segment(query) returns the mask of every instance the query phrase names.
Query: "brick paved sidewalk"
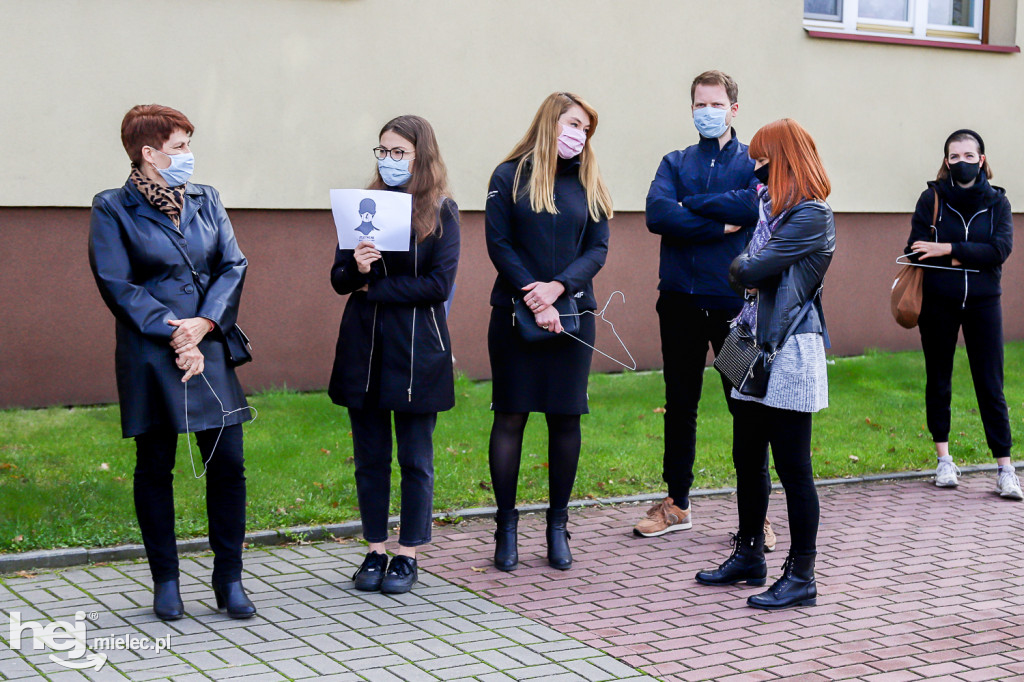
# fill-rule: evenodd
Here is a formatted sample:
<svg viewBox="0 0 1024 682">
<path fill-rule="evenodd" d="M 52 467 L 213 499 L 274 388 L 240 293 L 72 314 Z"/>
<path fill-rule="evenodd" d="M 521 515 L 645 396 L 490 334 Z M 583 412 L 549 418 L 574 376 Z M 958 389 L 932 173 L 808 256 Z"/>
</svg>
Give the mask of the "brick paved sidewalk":
<svg viewBox="0 0 1024 682">
<path fill-rule="evenodd" d="M 822 510 L 817 577 L 819 596 L 817 607 L 769 613 L 745 607 L 746 596 L 764 588 L 699 586 L 692 578 L 699 569 L 719 564 L 728 554 L 728 534 L 737 526 L 734 497 L 695 498 L 693 529 L 651 539 L 634 538 L 630 531 L 647 506 L 592 508 L 570 514 L 575 566 L 565 573 L 546 567 L 542 513 L 525 516 L 521 522 L 521 568 L 512 574 L 472 571 L 490 564 L 492 524 L 477 520 L 438 534 L 424 561 L 435 573 L 665 680 L 813 680 L 1024 679 L 1024 505 L 994 496 L 994 473 L 966 476 L 957 490 L 937 489 L 928 479 L 819 488 Z M 777 551 L 768 555 L 770 581 L 778 577 L 788 546 L 784 494 L 775 494 L 768 513 L 780 537 Z"/>
<path fill-rule="evenodd" d="M 257 618 L 236 622 L 211 610 L 213 597 L 207 582 L 213 564 L 209 556 L 182 560 L 182 592 L 189 618 L 166 624 L 153 617 L 151 584 L 146 563 L 120 564 L 38 574 L 33 577 L 7 577 L 0 587 L 0 680 L 79 680 L 243 680 L 253 682 L 316 678 L 324 681 L 421 682 L 437 679 L 481 682 L 626 680 L 649 682 L 653 679 L 597 650 L 422 571 L 420 583 L 411 594 L 394 596 L 354 591 L 350 577 L 366 550 L 360 543 L 326 543 L 245 552 L 246 585 L 259 609 Z M 95 613 L 97 620 L 85 620 L 87 644 L 93 645 L 96 637 L 172 638 L 166 651 L 96 650 L 109 658 L 99 670 L 72 671 L 50 660 L 51 653 L 66 661 L 72 656 L 53 649 L 32 652 L 32 633 L 26 630 L 20 651 L 10 649 L 9 615 L 15 611 L 23 621 L 75 620 L 75 612 Z"/>
</svg>

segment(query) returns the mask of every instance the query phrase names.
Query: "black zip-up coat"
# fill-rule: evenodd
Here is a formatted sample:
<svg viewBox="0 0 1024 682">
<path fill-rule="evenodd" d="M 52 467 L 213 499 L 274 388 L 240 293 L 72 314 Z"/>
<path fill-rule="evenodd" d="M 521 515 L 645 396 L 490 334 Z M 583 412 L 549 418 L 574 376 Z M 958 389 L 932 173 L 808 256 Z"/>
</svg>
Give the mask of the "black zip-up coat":
<svg viewBox="0 0 1024 682">
<path fill-rule="evenodd" d="M 595 222 L 589 215 L 585 190 L 579 179 L 579 158 L 559 162 L 554 185 L 554 198 L 558 214 L 535 213 L 530 206 L 529 189 L 529 167 L 524 168 L 517 198 L 512 198 L 512 187 L 517 161 L 508 161 L 498 166 L 491 177 L 485 211 L 485 231 L 488 253 L 498 272 L 490 300 L 492 306 L 513 307 L 513 300 L 526 294 L 521 288 L 535 281 L 545 282 L 558 281 L 564 285 L 567 295 L 576 298 L 578 310 L 592 310 L 596 308 L 592 280 L 605 263 L 610 235 L 607 218 Z"/>
<path fill-rule="evenodd" d="M 454 405 L 454 381 L 451 348 L 444 305 L 450 296 L 455 279 L 460 250 L 459 212 L 454 200 L 444 199 L 439 214 L 440 230 L 418 243 L 413 231 L 409 252 L 382 252 L 382 258 L 372 264 L 370 274 L 359 273 L 353 250 L 337 250 L 330 280 L 338 294 L 349 295 L 340 326 L 333 369 L 329 385 L 329 395 L 335 404 L 359 409 L 374 408 L 413 413 L 433 413 L 451 409 Z M 371 370 L 376 357 L 379 368 L 376 386 L 371 386 Z M 372 389 L 377 395 L 376 404 L 367 405 L 367 395 Z M 368 292 L 358 291 L 368 284 Z"/>
<path fill-rule="evenodd" d="M 217 191 L 210 186 L 187 184 L 179 227 L 175 227 L 171 219 L 150 204 L 129 179 L 123 187 L 102 192 L 93 199 L 89 240 L 90 265 L 102 298 L 116 319 L 115 363 L 123 437 L 130 437 L 157 430 L 185 432 L 185 386 L 170 341 L 174 329 L 166 321 L 200 316 L 212 320 L 218 328 L 205 336 L 198 349 L 204 354 L 205 375 L 228 411 L 247 405 L 234 369 L 226 364 L 226 345 L 221 332 L 235 325 L 247 263 L 236 242 L 233 230 Z M 201 376 L 188 381 L 188 431 L 195 432 L 222 426 L 222 410 Z M 247 409 L 227 416 L 223 423 L 230 425 L 250 420 Z M 186 250 L 196 270 L 194 276 L 179 248 Z"/>
<path fill-rule="evenodd" d="M 951 243 L 952 253 L 949 257 L 924 259 L 923 264 L 952 267 L 952 259 L 958 260 L 966 271 L 962 272 L 924 268 L 924 295 L 937 295 L 965 303 L 968 297 L 985 297 L 1001 295 L 1001 265 L 1011 253 L 1013 237 L 1013 222 L 1010 204 L 1002 188 L 990 185 L 982 172 L 977 183 L 970 188 L 953 187 L 951 180 L 931 181 L 918 200 L 905 253 L 910 253 L 912 244 L 917 241 L 933 241 Z M 934 237 L 930 228 L 933 216 L 935 191 L 939 196 L 939 213 Z M 980 270 L 976 273 L 967 273 L 966 269 Z"/>
</svg>

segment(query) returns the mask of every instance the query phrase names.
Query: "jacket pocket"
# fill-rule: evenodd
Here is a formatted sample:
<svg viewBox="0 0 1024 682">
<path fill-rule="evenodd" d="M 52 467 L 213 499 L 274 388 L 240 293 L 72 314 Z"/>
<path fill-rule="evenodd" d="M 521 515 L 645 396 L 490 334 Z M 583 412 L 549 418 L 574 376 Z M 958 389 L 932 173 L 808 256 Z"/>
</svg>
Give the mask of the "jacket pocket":
<svg viewBox="0 0 1024 682">
<path fill-rule="evenodd" d="M 440 333 L 439 326 L 436 317 L 435 309 L 433 305 L 430 305 L 430 310 L 432 326 L 438 342 L 442 351 L 445 351 L 446 349 Z"/>
</svg>

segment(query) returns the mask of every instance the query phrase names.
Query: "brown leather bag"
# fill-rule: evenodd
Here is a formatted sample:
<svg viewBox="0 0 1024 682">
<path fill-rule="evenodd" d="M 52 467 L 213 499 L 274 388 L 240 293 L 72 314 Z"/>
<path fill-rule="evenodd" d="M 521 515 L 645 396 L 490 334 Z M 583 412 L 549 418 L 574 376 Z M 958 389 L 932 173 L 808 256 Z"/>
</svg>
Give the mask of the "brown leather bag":
<svg viewBox="0 0 1024 682">
<path fill-rule="evenodd" d="M 911 329 L 917 326 L 922 305 L 924 268 L 909 264 L 903 266 L 899 271 L 893 283 L 891 290 L 891 308 L 892 314 L 897 323 L 904 328 Z M 934 200 L 933 217 L 931 228 L 933 239 L 936 232 L 936 224 L 938 218 L 939 202 L 938 193 L 934 191 Z"/>
</svg>

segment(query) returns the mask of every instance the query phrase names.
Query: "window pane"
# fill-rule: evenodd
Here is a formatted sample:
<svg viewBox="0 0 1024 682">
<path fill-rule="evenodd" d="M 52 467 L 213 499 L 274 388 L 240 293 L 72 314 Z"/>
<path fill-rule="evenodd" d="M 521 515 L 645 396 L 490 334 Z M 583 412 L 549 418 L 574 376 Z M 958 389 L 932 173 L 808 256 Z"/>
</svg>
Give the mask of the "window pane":
<svg viewBox="0 0 1024 682">
<path fill-rule="evenodd" d="M 804 11 L 805 15 L 811 15 L 821 18 L 825 17 L 839 19 L 841 18 L 842 8 L 842 0 L 804 0 Z"/>
<path fill-rule="evenodd" d="M 907 21 L 909 0 L 860 0 L 858 7 L 858 14 L 860 18 L 869 19 L 877 19 L 893 21 Z"/>
<path fill-rule="evenodd" d="M 966 27 L 974 27 L 974 0 L 929 0 L 928 23 L 933 24 Z"/>
</svg>

